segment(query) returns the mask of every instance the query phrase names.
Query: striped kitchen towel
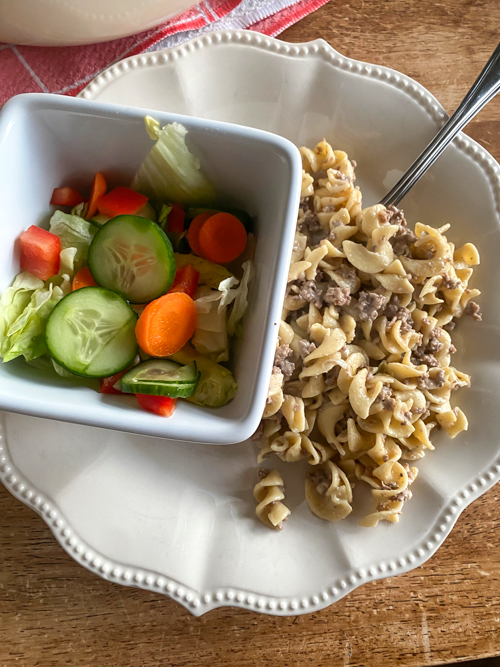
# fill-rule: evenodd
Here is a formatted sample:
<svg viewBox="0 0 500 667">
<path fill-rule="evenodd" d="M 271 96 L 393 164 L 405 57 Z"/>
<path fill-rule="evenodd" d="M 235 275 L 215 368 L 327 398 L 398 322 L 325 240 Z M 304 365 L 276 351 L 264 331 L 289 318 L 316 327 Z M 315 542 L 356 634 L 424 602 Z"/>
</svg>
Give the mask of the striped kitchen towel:
<svg viewBox="0 0 500 667">
<path fill-rule="evenodd" d="M 202 33 L 229 28 L 254 30 L 270 36 L 275 36 L 328 1 L 328 0 L 205 0 L 174 18 L 161 25 L 136 35 L 98 44 L 70 47 L 41 47 L 0 44 L 0 106 L 13 95 L 26 92 L 45 92 L 76 95 L 104 69 L 123 58 L 143 52 L 176 46 Z"/>
</svg>

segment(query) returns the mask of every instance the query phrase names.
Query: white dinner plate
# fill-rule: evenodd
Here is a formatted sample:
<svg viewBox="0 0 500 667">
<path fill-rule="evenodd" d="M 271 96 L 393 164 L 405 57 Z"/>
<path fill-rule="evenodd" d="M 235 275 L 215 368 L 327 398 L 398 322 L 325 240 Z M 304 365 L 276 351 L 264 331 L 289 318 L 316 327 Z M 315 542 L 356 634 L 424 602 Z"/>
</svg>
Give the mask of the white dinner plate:
<svg viewBox="0 0 500 667">
<path fill-rule="evenodd" d="M 472 375 L 472 389 L 459 391 L 458 402 L 469 418 L 469 431 L 452 440 L 438 433 L 435 438 L 436 450 L 416 465 L 421 469 L 400 523 L 362 529 L 357 523 L 370 507 L 369 493 L 356 486 L 353 514 L 338 524 L 328 524 L 311 515 L 304 499 L 304 465 L 268 460 L 265 465 L 279 468 L 285 478 L 287 503 L 293 514 L 281 532 L 272 532 L 255 520 L 252 487 L 255 482 L 256 452 L 252 443 L 221 447 L 159 440 L 10 414 L 4 414 L 0 477 L 12 493 L 45 518 L 60 543 L 78 562 L 106 579 L 168 594 L 197 615 L 219 606 L 236 606 L 286 616 L 321 609 L 367 581 L 411 570 L 431 556 L 447 536 L 463 508 L 500 479 L 499 410 L 500 377 L 496 335 L 500 328 L 499 285 L 500 269 L 500 166 L 477 144 L 462 134 L 404 200 L 405 215 L 412 224 L 418 220 L 437 226 L 451 221 L 450 239 L 459 244 L 472 240 L 483 256 L 473 284 L 482 290 L 483 322 L 462 321 L 455 333 L 457 367 Z M 358 161 L 358 179 L 367 205 L 376 201 L 389 189 L 447 117 L 442 107 L 421 85 L 389 69 L 348 60 L 321 40 L 296 46 L 244 31 L 228 31 L 204 36 L 174 50 L 130 58 L 110 68 L 82 92 L 83 97 L 235 122 L 277 132 L 297 143 L 313 146 L 323 137 Z"/>
</svg>

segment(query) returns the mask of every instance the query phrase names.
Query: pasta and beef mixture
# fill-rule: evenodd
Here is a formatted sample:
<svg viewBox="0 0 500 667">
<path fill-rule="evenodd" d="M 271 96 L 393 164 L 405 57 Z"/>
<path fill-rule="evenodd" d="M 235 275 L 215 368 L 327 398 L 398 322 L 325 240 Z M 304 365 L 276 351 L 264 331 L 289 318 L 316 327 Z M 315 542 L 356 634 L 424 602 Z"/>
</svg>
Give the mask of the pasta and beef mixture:
<svg viewBox="0 0 500 667">
<path fill-rule="evenodd" d="M 412 497 L 410 487 L 418 472 L 413 463 L 434 448 L 431 439 L 434 430 L 443 429 L 452 439 L 468 427 L 463 411 L 450 405 L 453 391 L 470 385 L 470 377 L 453 366 L 454 346 L 450 335 L 457 319 L 466 313 L 480 321 L 479 307 L 473 300 L 480 292 L 468 287 L 474 266 L 480 262 L 477 249 L 470 242 L 457 249 L 445 236 L 450 224 L 436 229 L 418 222 L 413 233 L 400 210 L 378 204 L 362 210 L 360 189 L 354 185 L 356 163 L 323 140 L 314 149 L 300 148 L 303 160 L 302 195 L 283 311 L 267 403 L 259 432 L 260 462 L 272 454 L 289 463 L 307 458 L 310 466 L 305 485 L 306 500 L 313 513 L 329 522 L 343 519 L 352 511 L 353 489 L 358 481 L 370 485 L 375 509 L 360 522 L 364 526 L 376 526 L 380 520 L 398 522 L 404 503 Z M 277 472 L 271 471 L 280 511 L 273 514 L 273 499 L 259 505 L 259 518 L 272 527 L 281 528 L 288 513 L 283 510 L 283 486 L 276 493 Z"/>
</svg>

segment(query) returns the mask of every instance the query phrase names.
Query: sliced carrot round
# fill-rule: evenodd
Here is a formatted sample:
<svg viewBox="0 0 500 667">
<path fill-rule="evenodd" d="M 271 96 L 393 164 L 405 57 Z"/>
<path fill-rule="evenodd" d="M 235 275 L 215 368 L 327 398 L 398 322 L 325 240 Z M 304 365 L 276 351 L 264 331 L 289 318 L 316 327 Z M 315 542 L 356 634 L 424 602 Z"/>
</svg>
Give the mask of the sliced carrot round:
<svg viewBox="0 0 500 667">
<path fill-rule="evenodd" d="M 205 212 L 198 215 L 193 219 L 189 227 L 187 237 L 189 245 L 191 249 L 196 255 L 201 256 L 202 255 L 199 243 L 199 234 L 202 227 L 207 220 L 215 214 L 210 211 L 209 212 Z"/>
<path fill-rule="evenodd" d="M 88 267 L 86 266 L 77 272 L 73 279 L 72 286 L 72 291 L 82 288 L 92 286 L 98 286 L 94 279 Z"/>
<path fill-rule="evenodd" d="M 238 257 L 244 251 L 247 241 L 247 234 L 244 226 L 240 220 L 231 214 L 222 212 L 211 216 L 208 220 L 205 221 L 200 230 L 198 240 L 202 256 L 207 259 L 215 263 L 224 264 L 232 261 Z"/>
<path fill-rule="evenodd" d="M 193 335 L 196 327 L 197 318 L 196 309 L 193 299 L 185 293 L 178 292 L 166 294 L 148 304 L 140 316 L 135 329 L 137 341 L 143 351 L 153 357 L 164 357 L 173 354 L 181 349 Z"/>
</svg>

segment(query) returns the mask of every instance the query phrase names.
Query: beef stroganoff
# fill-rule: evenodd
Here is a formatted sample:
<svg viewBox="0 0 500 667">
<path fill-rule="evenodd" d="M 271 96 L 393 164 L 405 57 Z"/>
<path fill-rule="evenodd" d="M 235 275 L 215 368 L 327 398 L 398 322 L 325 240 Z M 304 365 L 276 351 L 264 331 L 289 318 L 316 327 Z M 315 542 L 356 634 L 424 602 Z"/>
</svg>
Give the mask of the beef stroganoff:
<svg viewBox="0 0 500 667">
<path fill-rule="evenodd" d="M 468 286 L 475 265 L 479 264 L 479 252 L 470 242 L 458 248 L 445 237 L 449 223 L 437 229 L 417 222 L 414 233 L 408 226 L 402 210 L 378 204 L 362 210 L 360 189 L 355 185 L 355 162 L 323 140 L 314 149 L 300 148 L 303 160 L 302 197 L 268 398 L 259 433 L 259 462 L 272 455 L 290 463 L 306 458 L 311 467 L 305 482 L 305 497 L 312 512 L 328 522 L 344 519 L 352 510 L 354 484 L 364 482 L 371 488 L 375 509 L 360 522 L 364 526 L 376 526 L 379 521 L 398 522 L 404 503 L 412 497 L 410 487 L 419 470 L 412 464 L 434 448 L 431 439 L 433 429 L 443 429 L 452 439 L 467 428 L 467 418 L 460 408 L 451 406 L 452 392 L 470 385 L 470 377 L 452 366 L 452 357 L 456 350 L 450 335 L 457 319 L 466 313 L 480 321 L 479 307 L 473 300 L 480 292 Z M 269 522 L 270 503 L 259 505 L 258 517 L 269 527 L 281 528 L 289 513 L 283 511 L 284 488 L 279 478 L 279 522 Z M 256 498 L 262 500 L 259 481 Z"/>
</svg>

